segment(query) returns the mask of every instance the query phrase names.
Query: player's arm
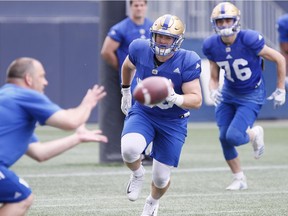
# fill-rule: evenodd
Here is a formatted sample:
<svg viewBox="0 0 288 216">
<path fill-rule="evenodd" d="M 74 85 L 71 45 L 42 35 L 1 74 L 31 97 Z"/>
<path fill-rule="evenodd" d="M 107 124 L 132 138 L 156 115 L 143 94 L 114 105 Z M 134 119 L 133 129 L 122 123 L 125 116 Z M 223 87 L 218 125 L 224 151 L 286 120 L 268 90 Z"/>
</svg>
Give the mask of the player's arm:
<svg viewBox="0 0 288 216">
<path fill-rule="evenodd" d="M 136 68 L 134 64 L 130 61 L 129 56 L 127 56 L 124 61 L 122 65 L 121 74 L 122 81 L 121 86 L 122 84 L 121 92 L 122 96 L 121 103 L 121 109 L 124 114 L 127 115 L 130 108 L 131 108 L 132 104 L 131 85 L 133 78 L 135 74 Z"/>
<path fill-rule="evenodd" d="M 182 84 L 183 98 L 183 104 L 180 106 L 183 108 L 189 109 L 196 108 L 200 108 L 200 107 L 202 104 L 202 96 L 200 83 L 199 79 L 195 79 L 189 82 L 186 82 Z"/>
<path fill-rule="evenodd" d="M 129 56 L 127 56 L 124 61 L 122 65 L 121 74 L 122 81 L 122 85 L 129 86 L 130 86 L 132 81 L 135 74 L 136 68 L 134 64 L 130 61 Z"/>
<path fill-rule="evenodd" d="M 268 60 L 275 62 L 277 66 L 277 88 L 281 89 L 285 89 L 285 85 L 286 67 L 286 61 L 283 55 L 277 51 L 265 45 L 258 55 Z"/>
<path fill-rule="evenodd" d="M 83 125 L 76 130 L 76 132 L 70 135 L 63 138 L 57 139 L 52 141 L 44 142 L 43 143 L 39 142 L 32 143 L 30 144 L 26 153 L 28 156 L 34 159 L 39 162 L 45 161 L 58 155 L 72 148 L 80 143 L 85 142 L 107 142 L 108 140 L 106 136 L 104 136 L 100 130 L 89 130 Z"/>
<path fill-rule="evenodd" d="M 219 75 L 220 69 L 218 65 L 217 66 L 216 62 L 209 60 L 210 66 L 210 76 L 209 87 L 210 91 L 215 90 L 219 88 Z"/>
<path fill-rule="evenodd" d="M 83 99 L 79 106 L 69 109 L 63 109 L 56 112 L 47 119 L 45 123 L 48 125 L 62 129 L 67 130 L 75 129 L 87 121 L 91 113 L 91 112 L 98 102 L 100 100 L 106 95 L 106 91 L 105 93 L 104 88 L 105 87 L 96 85 L 91 89 L 89 89 Z"/>
<path fill-rule="evenodd" d="M 221 103 L 222 99 L 223 100 L 221 91 L 219 88 L 219 79 L 220 69 L 216 62 L 209 60 L 210 64 L 210 78 L 209 85 L 210 93 L 210 97 L 216 107 L 217 106 Z"/>
<path fill-rule="evenodd" d="M 288 58 L 288 42 L 280 42 L 280 49 L 282 54 Z"/>
<path fill-rule="evenodd" d="M 288 76 L 288 42 L 280 42 L 280 46 L 281 54 L 285 57 L 286 61 L 286 76 Z"/>
<path fill-rule="evenodd" d="M 118 59 L 116 53 L 116 51 L 120 45 L 120 43 L 114 40 L 108 36 L 107 35 L 102 46 L 101 53 L 102 58 L 110 65 L 116 70 L 118 71 L 119 64 Z"/>
</svg>

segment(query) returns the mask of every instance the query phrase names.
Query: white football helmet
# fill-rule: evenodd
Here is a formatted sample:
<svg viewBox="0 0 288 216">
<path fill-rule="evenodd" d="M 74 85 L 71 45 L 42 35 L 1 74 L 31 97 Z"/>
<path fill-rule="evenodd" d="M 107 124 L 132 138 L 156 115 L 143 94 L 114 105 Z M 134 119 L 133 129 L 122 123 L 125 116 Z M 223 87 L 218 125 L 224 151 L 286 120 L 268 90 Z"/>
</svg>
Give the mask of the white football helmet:
<svg viewBox="0 0 288 216">
<path fill-rule="evenodd" d="M 151 35 L 150 41 L 150 45 L 153 51 L 156 55 L 165 56 L 169 55 L 169 54 L 179 50 L 180 47 L 184 39 L 184 35 L 185 29 L 184 25 L 180 19 L 176 16 L 168 14 L 167 14 L 160 17 L 155 21 L 150 29 Z M 169 36 L 175 38 L 175 39 L 172 45 L 167 45 L 156 43 L 156 35 L 159 34 Z"/>
<path fill-rule="evenodd" d="M 229 2 L 221 2 L 223 3 L 219 3 L 213 10 L 211 16 L 211 20 L 212 26 L 216 33 L 221 36 L 225 36 L 224 37 L 233 35 L 239 32 L 240 30 L 240 11 L 236 6 Z M 226 18 L 232 18 L 234 21 L 233 25 L 228 27 L 224 27 L 222 28 L 217 26 L 216 21 L 217 20 L 221 19 L 225 19 Z"/>
</svg>

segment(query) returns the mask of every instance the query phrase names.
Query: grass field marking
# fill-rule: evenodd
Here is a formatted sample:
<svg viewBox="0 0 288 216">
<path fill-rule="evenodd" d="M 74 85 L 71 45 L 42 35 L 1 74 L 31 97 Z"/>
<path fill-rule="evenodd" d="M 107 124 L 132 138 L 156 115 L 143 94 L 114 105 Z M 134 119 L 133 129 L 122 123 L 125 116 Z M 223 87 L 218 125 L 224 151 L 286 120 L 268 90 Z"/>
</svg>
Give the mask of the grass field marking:
<svg viewBox="0 0 288 216">
<path fill-rule="evenodd" d="M 204 193 L 206 194 L 200 193 L 196 193 L 181 195 L 182 194 L 174 195 L 167 195 L 167 198 L 186 198 L 199 197 L 203 197 L 220 196 L 227 195 L 228 193 L 231 194 L 233 193 L 233 195 L 249 195 L 247 196 L 254 195 L 270 195 L 275 194 L 273 195 L 282 194 L 288 194 L 288 191 L 266 191 L 248 192 L 247 190 L 243 191 L 231 191 L 223 190 L 223 193 Z"/>
<path fill-rule="evenodd" d="M 283 120 L 277 119 L 273 120 L 257 120 L 255 123 L 255 125 L 260 125 L 264 127 L 268 127 L 271 128 L 280 127 L 287 128 L 288 126 L 288 120 L 286 119 Z M 203 122 L 190 122 L 189 120 L 188 127 L 188 128 L 197 129 L 204 129 L 202 128 L 209 129 L 217 129 L 217 125 L 215 121 Z M 59 129 L 54 128 L 50 126 L 43 126 L 35 128 L 38 131 L 59 131 Z M 88 123 L 87 126 L 89 128 L 99 128 L 99 125 L 96 123 Z M 68 132 L 64 131 L 67 133 L 70 133 Z"/>
<path fill-rule="evenodd" d="M 239 210 L 211 211 L 200 211 L 202 212 L 193 211 L 185 212 L 187 213 L 182 212 L 176 213 L 178 212 L 173 212 L 173 215 L 182 215 L 180 216 L 186 215 L 190 215 L 188 216 L 195 215 L 213 215 L 220 215 L 224 213 L 226 214 L 228 213 L 235 214 L 244 213 L 248 213 L 253 211 L 246 210 L 242 209 L 244 210 Z M 118 208 L 112 208 L 92 209 L 88 212 L 92 213 L 94 212 L 101 213 L 105 213 L 109 212 L 110 214 L 113 213 L 117 213 L 131 210 L 131 207 L 122 208 L 116 207 Z M 83 207 L 88 207 L 91 205 L 89 204 L 75 204 L 59 205 L 59 203 L 56 205 L 46 205 L 48 204 L 42 205 L 36 204 L 31 208 L 44 208 L 70 207 L 76 207 L 74 206 Z M 82 212 L 87 212 L 87 209 L 83 209 Z"/>
<path fill-rule="evenodd" d="M 173 199 L 178 198 L 187 198 L 212 197 L 216 197 L 225 196 L 228 194 L 239 195 L 244 196 L 258 195 L 256 196 L 267 195 L 288 194 L 288 190 L 280 191 L 252 191 L 252 192 L 247 190 L 243 191 L 228 191 L 223 189 L 223 192 L 219 193 L 220 192 L 210 193 L 199 193 L 179 194 L 171 194 L 167 193 L 165 196 L 165 199 L 169 199 L 169 198 Z M 96 194 L 92 197 L 81 197 L 81 201 L 86 204 L 86 201 L 89 201 L 97 199 L 107 199 L 105 200 L 114 199 L 126 199 L 126 194 L 123 193 L 122 195 L 115 195 L 111 196 L 111 195 L 106 196 L 102 194 Z M 58 201 L 71 203 L 76 199 L 74 198 L 52 198 L 50 197 L 49 199 L 45 198 L 37 198 L 38 204 L 39 206 L 39 202 L 47 203 L 47 201 L 51 201 L 56 202 Z M 55 205 L 46 204 L 40 205 L 43 206 L 53 206 Z M 143 195 L 138 198 L 144 199 L 147 197 Z M 83 205 L 81 204 L 77 203 L 80 205 Z"/>
<path fill-rule="evenodd" d="M 187 172 L 187 173 L 194 172 L 214 172 L 223 171 L 227 171 L 231 170 L 227 167 L 211 167 L 209 168 L 201 168 L 183 169 L 176 169 L 172 172 L 178 173 L 176 172 L 182 172 L 180 173 Z M 245 170 L 260 170 L 281 169 L 288 169 L 288 165 L 274 165 L 270 166 L 252 166 L 244 167 Z"/>
<path fill-rule="evenodd" d="M 288 126 L 288 120 L 284 119 L 286 120 L 257 120 L 254 125 L 260 125 L 264 127 L 265 130 L 265 127 L 270 128 L 279 128 L 277 127 L 287 128 Z M 216 122 L 212 122 L 214 121 L 210 122 L 189 122 L 188 124 L 188 128 L 191 129 L 215 129 L 219 130 L 218 129 Z"/>
<path fill-rule="evenodd" d="M 202 215 L 200 216 L 209 215 L 219 215 L 231 213 L 230 214 L 250 213 L 253 211 L 245 210 L 228 210 L 222 211 L 224 210 L 220 211 L 202 211 L 197 212 L 197 211 L 182 212 L 176 213 L 178 212 L 173 212 L 173 216 L 175 215 L 179 215 L 183 216 L 186 215 L 190 216 L 195 215 Z M 128 211 L 132 209 L 129 207 L 125 208 L 121 208 L 117 207 L 118 208 L 112 208 L 94 209 L 89 210 L 88 212 L 93 213 L 105 213 L 109 212 L 110 214 L 113 213 L 119 213 L 114 215 L 118 215 L 121 211 Z M 37 205 L 37 207 L 45 208 L 58 207 L 66 207 L 66 204 L 65 206 L 63 205 Z M 76 206 L 81 207 L 85 207 L 85 206 L 89 207 L 91 205 L 84 205 L 86 204 L 81 205 L 77 204 L 77 205 L 72 204 L 74 205 L 67 205 L 67 207 L 74 207 Z M 87 209 L 83 209 L 82 212 L 87 212 Z M 36 207 L 31 207 L 34 208 Z"/>
<path fill-rule="evenodd" d="M 37 178 L 58 177 L 75 177 L 80 176 L 78 177 L 93 176 L 107 176 L 124 175 L 128 175 L 131 173 L 128 169 L 127 171 L 121 170 L 123 171 L 108 171 L 102 172 L 104 171 L 96 172 L 98 171 L 92 172 L 87 172 L 79 173 L 81 172 L 73 173 L 63 173 L 55 174 L 57 173 L 51 174 L 25 174 L 21 175 L 21 177 L 26 178 Z M 230 170 L 226 167 L 212 167 L 208 168 L 198 168 L 184 169 L 178 168 L 173 170 L 173 173 L 182 173 L 203 172 L 214 172 L 225 171 Z M 270 166 L 255 166 L 245 167 L 245 170 L 273 170 L 277 169 L 278 170 L 286 170 L 288 169 L 288 165 L 274 165 Z M 150 169 L 146 172 L 151 174 L 151 169 Z"/>
</svg>

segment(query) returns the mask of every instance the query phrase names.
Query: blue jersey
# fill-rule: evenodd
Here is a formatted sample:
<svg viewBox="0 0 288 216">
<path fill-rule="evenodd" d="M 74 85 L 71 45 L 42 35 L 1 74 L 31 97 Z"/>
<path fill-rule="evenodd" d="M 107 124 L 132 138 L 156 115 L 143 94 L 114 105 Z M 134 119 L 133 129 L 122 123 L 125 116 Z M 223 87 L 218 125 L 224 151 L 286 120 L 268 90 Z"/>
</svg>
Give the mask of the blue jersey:
<svg viewBox="0 0 288 216">
<path fill-rule="evenodd" d="M 233 94 L 237 94 L 241 95 L 253 93 L 261 84 L 261 92 L 263 92 L 263 78 L 262 69 L 263 60 L 258 54 L 263 48 L 265 44 L 264 38 L 256 31 L 248 30 L 241 30 L 238 34 L 233 44 L 230 46 L 225 45 L 222 41 L 220 36 L 216 35 L 213 35 L 205 40 L 203 44 L 203 52 L 209 60 L 214 61 L 219 67 L 225 71 L 224 82 L 224 90 Z M 263 93 L 259 99 L 258 94 L 257 99 L 259 103 L 263 102 L 264 98 Z"/>
<path fill-rule="evenodd" d="M 61 108 L 49 100 L 45 95 L 33 90 L 17 86 L 13 84 L 5 84 L 0 90 L 0 164 L 8 167 L 14 164 L 27 150 L 29 143 L 36 141 L 37 139 L 34 134 L 35 125 L 38 121 L 42 125 L 44 125 L 47 119 L 53 114 Z"/>
<path fill-rule="evenodd" d="M 120 45 L 118 49 L 117 50 L 117 55 L 119 63 L 119 74 L 121 70 L 121 67 L 125 59 L 128 54 L 128 48 L 131 42 L 135 39 L 141 38 L 144 39 L 150 38 L 150 32 L 149 30 L 153 23 L 153 22 L 146 18 L 143 24 L 144 25 L 138 25 L 133 22 L 129 17 L 125 18 L 125 19 L 113 26 L 111 28 L 108 33 L 108 36 L 112 38 L 114 40 L 120 43 Z"/>
<path fill-rule="evenodd" d="M 282 16 L 278 19 L 277 23 L 278 27 L 279 38 L 279 42 L 288 42 L 288 14 L 286 14 Z"/>
<path fill-rule="evenodd" d="M 175 91 L 178 94 L 183 94 L 181 87 L 183 83 L 192 81 L 195 79 L 199 79 L 201 71 L 201 60 L 199 56 L 195 52 L 182 49 L 178 50 L 171 58 L 162 64 L 158 67 L 155 67 L 154 60 L 154 54 L 150 46 L 150 40 L 137 39 L 132 42 L 129 47 L 129 58 L 131 62 L 135 65 L 137 70 L 135 75 L 138 82 L 146 78 L 152 76 L 160 76 L 165 77 L 169 79 L 173 82 Z M 164 118 L 178 118 L 189 111 L 187 110 L 166 102 L 164 102 L 153 107 L 148 107 L 137 102 L 133 105 L 132 109 L 139 109 L 144 112 L 156 116 Z"/>
</svg>

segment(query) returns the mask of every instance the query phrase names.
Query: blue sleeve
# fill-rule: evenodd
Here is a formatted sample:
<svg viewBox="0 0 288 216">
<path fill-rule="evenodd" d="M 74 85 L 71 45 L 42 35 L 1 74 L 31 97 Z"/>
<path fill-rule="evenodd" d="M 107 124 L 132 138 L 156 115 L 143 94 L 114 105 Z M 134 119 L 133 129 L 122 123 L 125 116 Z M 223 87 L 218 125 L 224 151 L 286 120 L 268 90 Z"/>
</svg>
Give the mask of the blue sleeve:
<svg viewBox="0 0 288 216">
<path fill-rule="evenodd" d="M 183 82 L 187 82 L 191 81 L 195 79 L 199 79 L 200 78 L 201 70 L 201 58 L 194 52 L 189 52 L 189 55 L 186 55 L 184 63 L 185 62 L 193 62 L 192 64 L 190 63 L 185 71 L 190 72 L 188 73 L 183 73 L 182 76 Z M 191 72 L 192 70 L 192 74 Z"/>
<path fill-rule="evenodd" d="M 108 33 L 108 36 L 112 38 L 114 40 L 120 43 L 120 44 L 124 41 L 126 40 L 127 34 L 126 36 L 127 30 L 127 28 L 131 27 L 130 22 L 130 18 L 127 17 L 118 23 L 111 27 Z"/>
<path fill-rule="evenodd" d="M 117 24 L 111 27 L 108 33 L 108 36 L 114 40 L 120 43 L 123 41 L 123 35 L 121 29 L 122 29 L 120 23 Z"/>
<path fill-rule="evenodd" d="M 45 95 L 32 90 L 30 90 L 25 92 L 20 99 L 20 103 L 22 108 L 30 115 L 34 118 L 42 125 L 44 125 L 47 119 L 55 113 L 61 109 L 58 105 L 54 103 Z"/>
<path fill-rule="evenodd" d="M 263 36 L 257 32 L 252 30 L 246 30 L 243 37 L 243 44 L 248 47 L 252 50 L 258 55 L 258 54 L 263 48 L 265 44 L 265 41 Z"/>
<path fill-rule="evenodd" d="M 130 43 L 129 48 L 129 60 L 135 65 L 136 65 L 137 59 L 137 53 L 141 52 L 141 47 L 140 45 L 142 40 L 143 42 L 143 39 L 136 39 Z"/>
<path fill-rule="evenodd" d="M 206 38 L 208 39 L 205 39 L 203 43 L 202 50 L 203 54 L 207 57 L 207 59 L 214 61 L 213 56 L 211 52 L 212 42 L 211 38 Z"/>
</svg>

